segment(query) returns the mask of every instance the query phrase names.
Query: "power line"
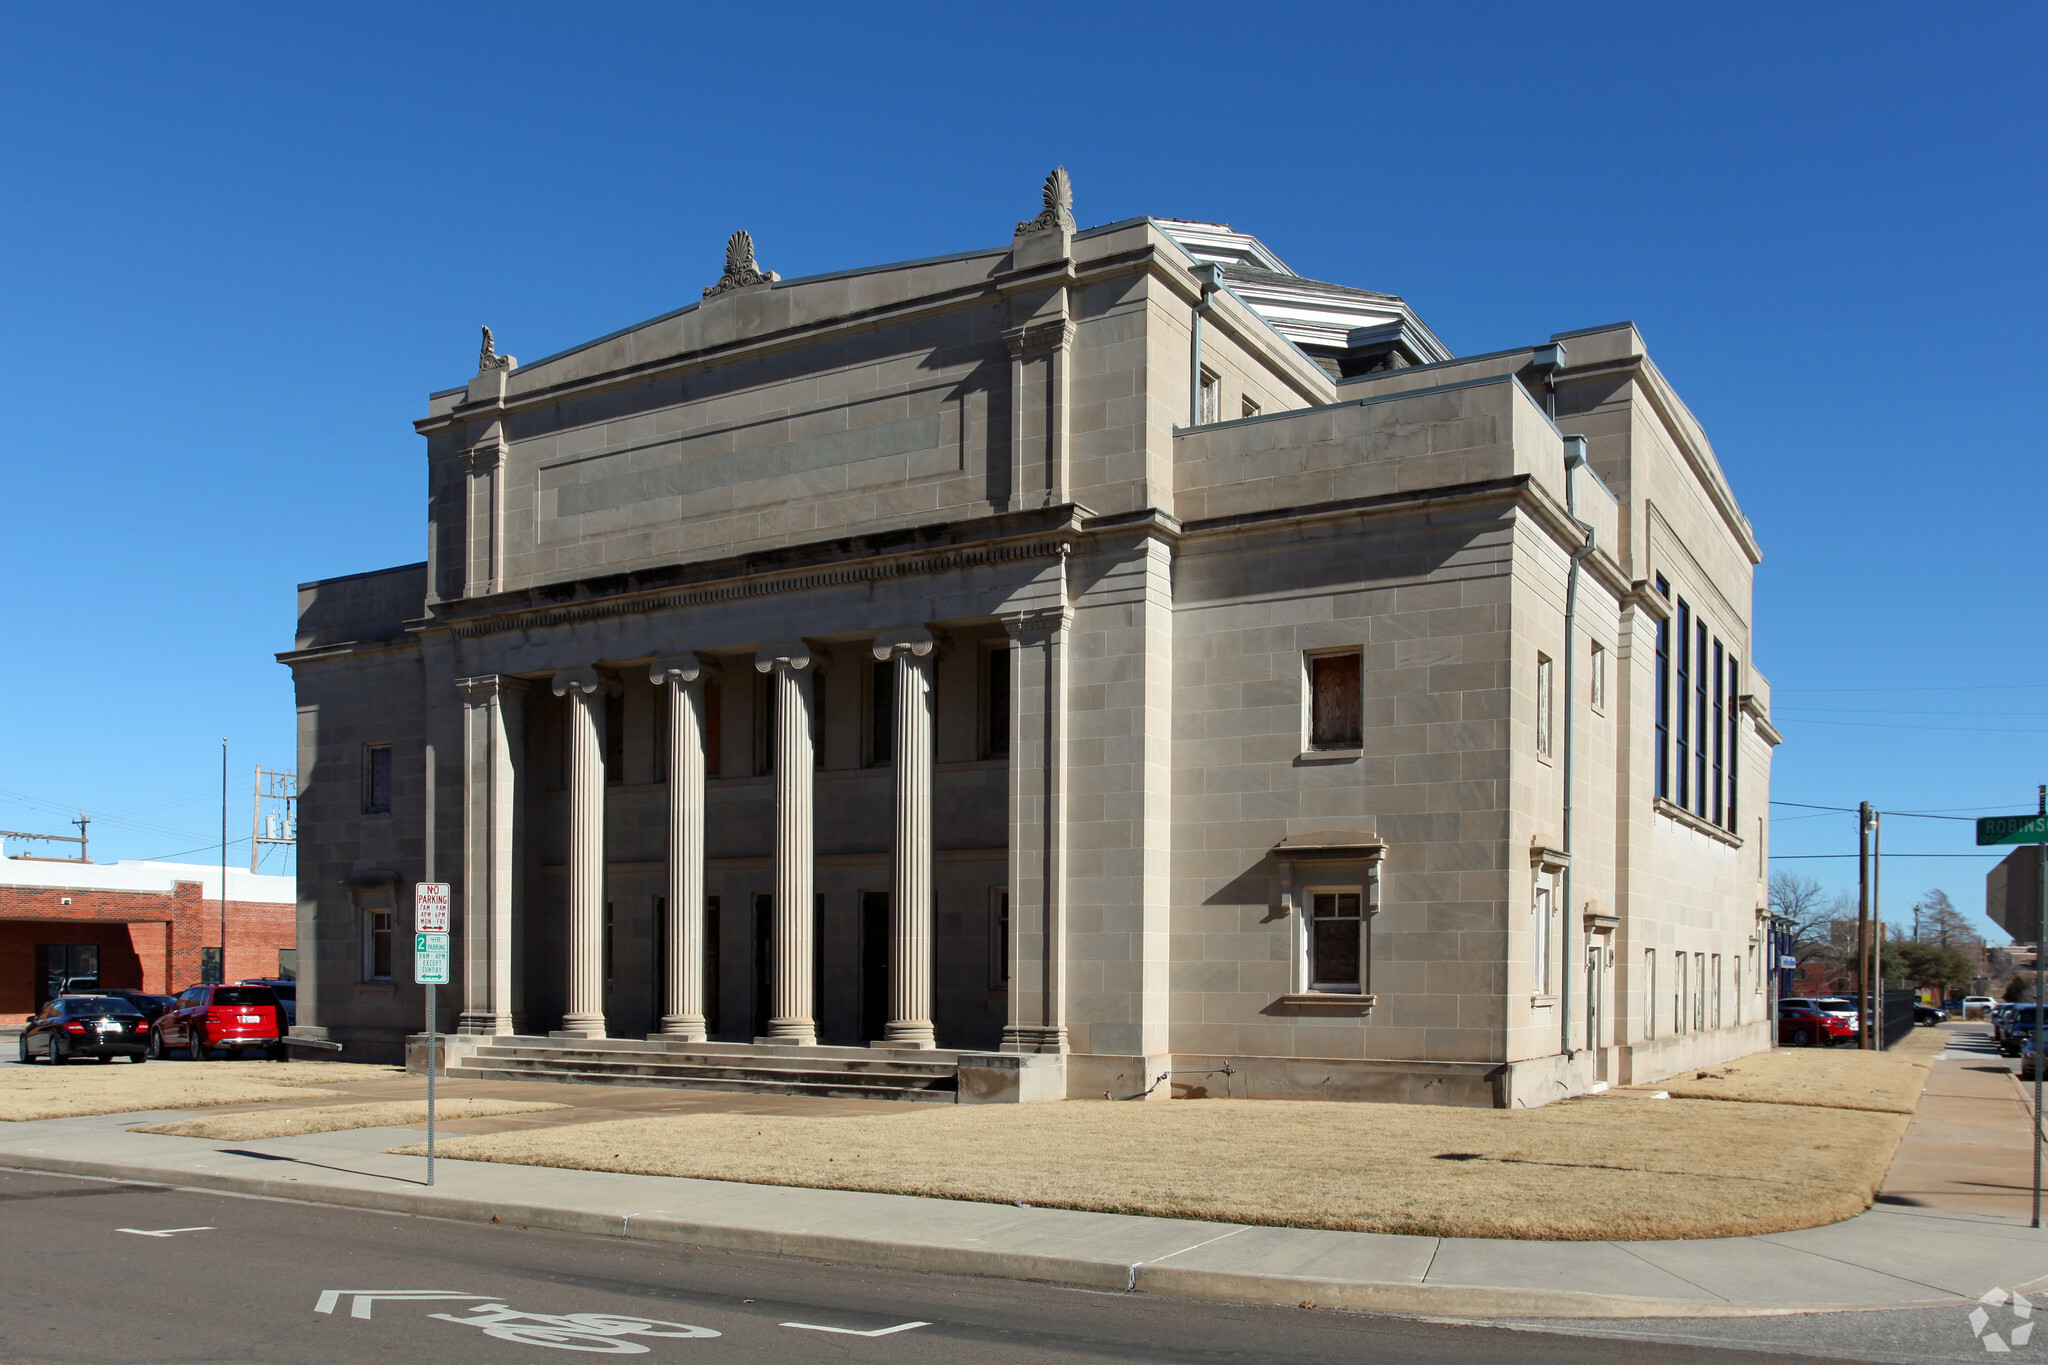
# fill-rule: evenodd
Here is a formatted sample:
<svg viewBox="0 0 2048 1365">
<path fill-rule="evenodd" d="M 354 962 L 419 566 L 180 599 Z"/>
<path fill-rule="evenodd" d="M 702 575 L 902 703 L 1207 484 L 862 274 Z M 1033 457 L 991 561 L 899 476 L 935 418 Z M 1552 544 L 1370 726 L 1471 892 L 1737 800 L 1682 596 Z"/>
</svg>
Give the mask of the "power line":
<svg viewBox="0 0 2048 1365">
<path fill-rule="evenodd" d="M 1773 695 L 1832 693 L 1940 692 L 1971 690 L 2033 690 L 2048 689 L 2048 684 L 2012 684 L 2008 685 L 1968 685 L 1879 688 L 1773 688 Z"/>
<path fill-rule="evenodd" d="M 1871 715 L 1872 714 L 1994 718 L 1999 717 L 2020 717 L 2043 718 L 2041 710 L 1984 712 L 1980 711 L 1940 711 L 1923 708 L 1888 709 L 1803 707 L 1794 705 L 1775 709 L 1782 712 Z"/>
<path fill-rule="evenodd" d="M 1787 724 L 1818 725 L 1858 728 L 1881 728 L 1905 730 L 1930 731 L 1941 733 L 1977 733 L 2006 735 L 2019 734 L 2048 734 L 2048 730 L 1981 727 L 1945 727 L 1884 723 L 1817 720 L 1809 717 L 1786 717 Z"/>
<path fill-rule="evenodd" d="M 1964 858 L 2003 857 L 2009 850 L 1998 852 L 1966 853 L 1902 853 L 1887 851 L 1882 855 L 1885 859 L 1898 858 Z M 1839 853 L 1841 854 L 1770 855 L 1771 861 L 1818 859 L 1847 859 L 1861 857 L 1859 853 Z"/>
</svg>

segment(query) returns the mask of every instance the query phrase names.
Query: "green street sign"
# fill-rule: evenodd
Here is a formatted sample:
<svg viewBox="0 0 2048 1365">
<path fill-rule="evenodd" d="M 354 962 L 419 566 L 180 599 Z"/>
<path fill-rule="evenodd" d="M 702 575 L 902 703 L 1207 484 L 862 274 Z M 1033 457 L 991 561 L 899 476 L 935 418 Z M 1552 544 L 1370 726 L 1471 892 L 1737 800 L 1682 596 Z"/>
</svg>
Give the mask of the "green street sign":
<svg viewBox="0 0 2048 1365">
<path fill-rule="evenodd" d="M 420 933 L 415 935 L 414 967 L 416 984 L 449 984 L 449 934 Z"/>
<path fill-rule="evenodd" d="M 1976 822 L 1976 845 L 1981 846 L 2027 845 L 2048 843 L 2048 816 L 2038 815 L 1979 817 Z"/>
</svg>

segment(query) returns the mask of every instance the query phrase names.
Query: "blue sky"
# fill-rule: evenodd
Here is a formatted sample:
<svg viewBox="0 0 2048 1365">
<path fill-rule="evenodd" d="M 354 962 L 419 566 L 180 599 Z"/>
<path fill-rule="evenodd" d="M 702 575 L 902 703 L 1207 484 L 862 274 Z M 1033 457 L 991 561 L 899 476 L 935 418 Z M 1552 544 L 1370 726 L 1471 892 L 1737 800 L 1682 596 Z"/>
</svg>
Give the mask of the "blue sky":
<svg viewBox="0 0 2048 1365">
<path fill-rule="evenodd" d="M 995 244 L 1031 210 L 1046 169 L 1067 165 L 1084 225 L 1147 213 L 1221 220 L 1258 234 L 1303 274 L 1401 294 L 1462 354 L 1628 317 L 1706 426 L 1766 552 L 1756 585 L 1756 662 L 1776 687 L 1780 800 L 1953 815 L 2027 808 L 2048 771 L 2048 673 L 2030 589 L 2042 519 L 2037 321 L 2043 315 L 2044 11 L 2039 5 L 1220 7 L 1102 6 L 1068 12 L 956 6 L 484 6 L 11 7 L 0 26 L 0 471 L 6 475 L 13 719 L 0 770 L 0 826 L 57 833 L 77 807 L 93 813 L 95 857 L 216 856 L 220 738 L 229 739 L 233 835 L 245 838 L 250 768 L 293 761 L 290 676 L 271 656 L 290 642 L 296 582 L 423 558 L 423 448 L 408 422 L 472 371 L 479 321 L 529 359 L 679 306 L 717 275 L 726 234 L 749 227 L 765 264 L 788 277 Z M 1854 877 L 1853 845 L 1851 816 L 1781 805 L 1773 852 L 1832 888 Z M 1989 858 L 1887 858 L 1888 914 L 1935 885 L 1976 911 Z M 1896 854 L 1971 854 L 1966 822 L 1896 818 L 1886 828 Z"/>
</svg>

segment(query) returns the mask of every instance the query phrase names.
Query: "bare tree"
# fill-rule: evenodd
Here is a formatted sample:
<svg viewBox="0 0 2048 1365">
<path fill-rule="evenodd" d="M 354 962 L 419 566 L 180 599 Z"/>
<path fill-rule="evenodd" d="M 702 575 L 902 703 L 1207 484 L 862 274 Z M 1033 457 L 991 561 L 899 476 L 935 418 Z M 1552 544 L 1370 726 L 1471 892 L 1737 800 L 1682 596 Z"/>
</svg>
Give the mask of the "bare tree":
<svg viewBox="0 0 2048 1365">
<path fill-rule="evenodd" d="M 1982 938 L 1955 907 L 1944 891 L 1938 888 L 1927 891 L 1914 906 L 1919 942 L 1967 951 L 1982 944 Z"/>
<path fill-rule="evenodd" d="M 1790 922 L 1790 935 L 1794 954 L 1801 963 L 1817 960 L 1833 961 L 1836 955 L 1832 926 L 1841 916 L 1842 893 L 1830 894 L 1814 879 L 1787 872 L 1772 873 L 1769 885 L 1769 905 L 1772 912 Z"/>
</svg>

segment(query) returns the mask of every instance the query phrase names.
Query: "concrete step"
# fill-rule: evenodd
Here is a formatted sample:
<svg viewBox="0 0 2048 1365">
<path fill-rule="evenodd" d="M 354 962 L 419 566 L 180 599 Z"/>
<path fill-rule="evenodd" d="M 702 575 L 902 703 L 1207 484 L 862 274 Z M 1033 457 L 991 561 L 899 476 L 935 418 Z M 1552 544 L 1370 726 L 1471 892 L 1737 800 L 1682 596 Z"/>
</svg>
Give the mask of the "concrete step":
<svg viewBox="0 0 2048 1365">
<path fill-rule="evenodd" d="M 848 1080 L 843 1076 L 827 1080 L 801 1080 L 786 1074 L 765 1078 L 734 1076 L 669 1076 L 622 1069 L 587 1070 L 561 1064 L 545 1067 L 479 1064 L 479 1058 L 472 1057 L 447 1071 L 450 1079 L 466 1079 L 574 1084 L 599 1084 L 831 1098 L 942 1103 L 955 1103 L 956 1093 L 950 1078 L 942 1086 L 901 1086 Z"/>
<path fill-rule="evenodd" d="M 471 1056 L 479 1065 L 564 1066 L 594 1070 L 631 1069 L 645 1074 L 708 1075 L 732 1071 L 767 1077 L 783 1075 L 799 1078 L 845 1079 L 857 1083 L 861 1078 L 899 1079 L 904 1085 L 941 1080 L 950 1082 L 957 1075 L 957 1063 L 897 1060 L 888 1058 L 819 1058 L 773 1054 L 709 1054 L 663 1051 L 650 1052 L 588 1049 L 580 1047 L 542 1047 L 489 1045 L 478 1048 Z"/>
</svg>

